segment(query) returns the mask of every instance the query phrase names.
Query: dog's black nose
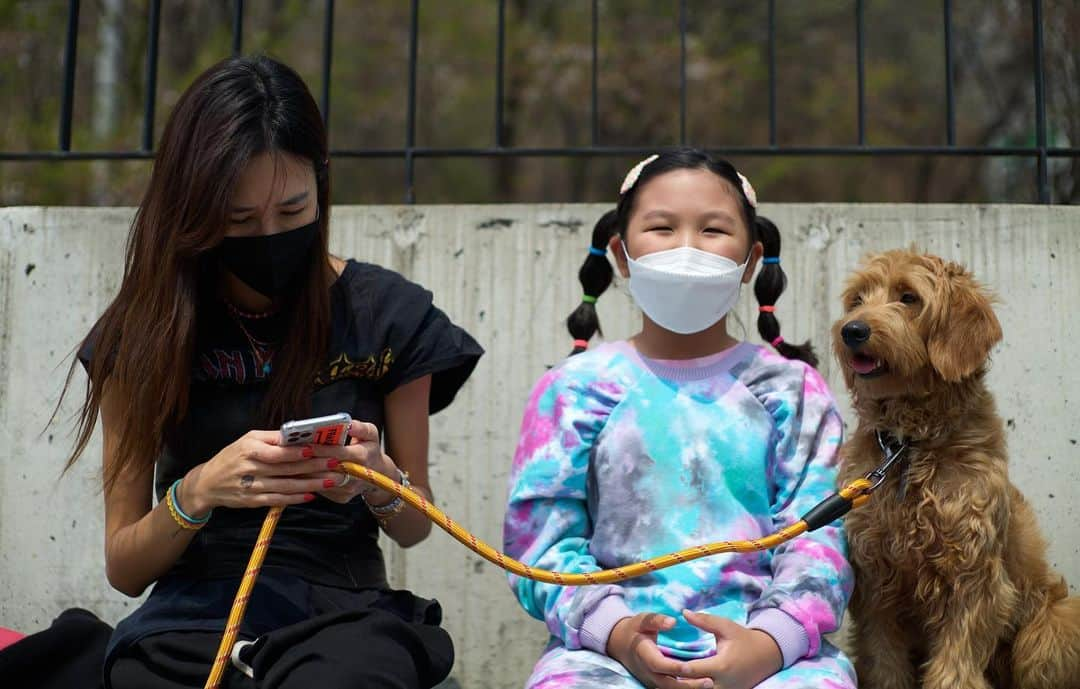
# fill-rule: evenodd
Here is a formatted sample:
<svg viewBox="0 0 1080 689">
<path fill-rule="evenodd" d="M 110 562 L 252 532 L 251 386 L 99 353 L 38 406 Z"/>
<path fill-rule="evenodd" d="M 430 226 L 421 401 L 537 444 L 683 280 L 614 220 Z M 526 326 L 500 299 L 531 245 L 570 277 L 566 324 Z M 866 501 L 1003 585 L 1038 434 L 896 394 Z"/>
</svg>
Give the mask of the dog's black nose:
<svg viewBox="0 0 1080 689">
<path fill-rule="evenodd" d="M 842 327 L 841 334 L 843 340 L 847 346 L 854 349 L 864 344 L 870 338 L 871 332 L 871 327 L 866 323 L 858 320 L 849 322 Z"/>
</svg>

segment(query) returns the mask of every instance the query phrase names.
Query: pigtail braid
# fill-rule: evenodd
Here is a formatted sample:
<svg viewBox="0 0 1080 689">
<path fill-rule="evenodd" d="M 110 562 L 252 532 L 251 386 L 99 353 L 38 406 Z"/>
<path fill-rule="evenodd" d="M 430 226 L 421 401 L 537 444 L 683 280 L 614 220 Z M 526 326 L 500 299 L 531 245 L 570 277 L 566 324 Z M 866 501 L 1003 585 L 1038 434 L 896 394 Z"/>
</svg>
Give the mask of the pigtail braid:
<svg viewBox="0 0 1080 689">
<path fill-rule="evenodd" d="M 756 234 L 764 249 L 761 269 L 754 285 L 754 292 L 760 308 L 757 323 L 760 336 L 786 358 L 801 360 L 816 368 L 818 360 L 809 341 L 799 345 L 789 344 L 780 336 L 780 325 L 774 314 L 775 305 L 786 286 L 786 276 L 780 264 L 781 237 L 778 228 L 769 219 L 757 214 L 755 221 Z"/>
<path fill-rule="evenodd" d="M 575 342 L 571 355 L 583 352 L 587 348 L 581 344 L 586 343 L 597 333 L 603 335 L 595 305 L 596 301 L 611 284 L 613 279 L 613 268 L 606 255 L 608 243 L 617 230 L 617 214 L 614 209 L 604 214 L 596 223 L 593 230 L 589 252 L 580 268 L 578 276 L 583 289 L 583 300 L 568 317 L 566 323 L 570 334 Z"/>
</svg>

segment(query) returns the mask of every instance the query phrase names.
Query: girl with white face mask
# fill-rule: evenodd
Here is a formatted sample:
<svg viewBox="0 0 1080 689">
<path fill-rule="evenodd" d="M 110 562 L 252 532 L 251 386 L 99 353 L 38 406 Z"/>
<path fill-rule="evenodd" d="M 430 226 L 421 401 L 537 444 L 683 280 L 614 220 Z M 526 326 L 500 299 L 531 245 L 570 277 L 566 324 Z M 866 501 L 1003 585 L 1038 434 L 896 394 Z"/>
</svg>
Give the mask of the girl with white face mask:
<svg viewBox="0 0 1080 689">
<path fill-rule="evenodd" d="M 759 538 L 793 522 L 834 490 L 842 423 L 809 345 L 791 346 L 781 339 L 773 307 L 786 282 L 779 263 L 780 237 L 774 224 L 756 215 L 756 198 L 750 183 L 729 164 L 695 150 L 678 150 L 645 159 L 626 176 L 617 208 L 598 221 L 582 270 L 583 302 L 568 320 L 576 355 L 542 377 L 530 398 L 513 467 L 504 543 L 507 553 L 533 567 L 583 573 L 619 566 L 706 542 Z M 851 663 L 822 636 L 838 629 L 853 581 L 839 522 L 766 553 L 722 555 L 671 568 L 615 586 L 567 588 L 511 577 L 511 587 L 528 613 L 545 621 L 553 636 L 527 687 L 707 689 L 856 687 Z M 599 330 L 594 303 L 613 278 L 608 249 L 643 314 L 642 330 L 627 341 L 606 343 L 586 352 L 589 338 Z M 760 262 L 763 266 L 754 289 L 760 305 L 759 332 L 775 351 L 733 338 L 727 331 L 727 315 Z"/>
</svg>

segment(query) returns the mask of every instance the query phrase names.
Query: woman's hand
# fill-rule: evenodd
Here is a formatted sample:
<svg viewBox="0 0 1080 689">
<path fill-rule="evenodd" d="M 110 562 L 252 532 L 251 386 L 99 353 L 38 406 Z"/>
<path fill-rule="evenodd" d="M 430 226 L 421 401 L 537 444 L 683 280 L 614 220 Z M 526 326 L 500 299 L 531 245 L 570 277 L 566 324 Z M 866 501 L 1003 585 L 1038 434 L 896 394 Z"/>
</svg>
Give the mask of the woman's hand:
<svg viewBox="0 0 1080 689">
<path fill-rule="evenodd" d="M 396 482 L 400 479 L 399 469 L 390 457 L 382 451 L 378 429 L 374 424 L 353 421 L 349 429 L 349 435 L 353 440 L 352 444 L 344 446 L 318 445 L 312 447 L 315 457 L 326 458 L 330 461 L 350 462 L 367 467 L 390 478 Z M 312 475 L 323 482 L 318 492 L 326 498 L 339 503 L 347 503 L 360 494 L 371 505 L 384 505 L 392 501 L 396 496 L 371 484 L 340 471 L 327 471 Z"/>
<path fill-rule="evenodd" d="M 679 672 L 684 677 L 712 679 L 717 689 L 750 689 L 782 669 L 783 661 L 780 649 L 770 635 L 761 630 L 751 629 L 723 617 L 684 611 L 683 616 L 690 624 L 715 635 L 717 651 L 715 656 L 687 662 Z"/>
<path fill-rule="evenodd" d="M 313 500 L 316 492 L 323 489 L 324 481 L 312 475 L 329 469 L 328 459 L 317 457 L 311 446 L 281 446 L 280 432 L 253 430 L 223 449 L 211 459 L 189 471 L 179 489 L 179 501 L 185 512 L 198 519 L 216 507 L 248 508 L 297 504 Z"/>
<path fill-rule="evenodd" d="M 621 619 L 612 630 L 607 643 L 607 654 L 622 664 L 646 687 L 664 689 L 712 689 L 714 683 L 710 677 L 703 675 L 698 679 L 684 679 L 681 672 L 687 663 L 663 655 L 656 642 L 659 632 L 671 629 L 675 623 L 673 618 L 659 614 L 642 613 L 637 615 Z"/>
</svg>

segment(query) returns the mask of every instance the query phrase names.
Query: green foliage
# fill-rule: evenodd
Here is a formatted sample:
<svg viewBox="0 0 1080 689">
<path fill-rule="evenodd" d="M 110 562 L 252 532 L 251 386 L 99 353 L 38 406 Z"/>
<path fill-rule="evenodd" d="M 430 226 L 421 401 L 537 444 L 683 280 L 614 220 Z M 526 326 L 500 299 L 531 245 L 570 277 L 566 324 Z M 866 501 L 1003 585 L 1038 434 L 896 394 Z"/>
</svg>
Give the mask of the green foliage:
<svg viewBox="0 0 1080 689">
<path fill-rule="evenodd" d="M 588 146 L 594 143 L 591 110 L 591 3 L 584 0 L 507 0 L 501 144 L 508 147 Z M 755 156 L 737 159 L 765 200 L 954 201 L 1033 200 L 1031 160 L 1002 158 L 818 157 Z M 769 145 L 767 4 L 756 0 L 688 0 L 686 143 L 716 148 Z M 597 145 L 663 146 L 680 143 L 678 3 L 662 0 L 608 0 L 600 2 Z M 780 147 L 856 144 L 857 116 L 854 9 L 851 0 L 777 1 L 776 137 Z M 494 147 L 497 3 L 491 0 L 421 2 L 415 143 L 424 148 Z M 867 144 L 892 146 L 945 144 L 944 51 L 940 0 L 865 2 L 865 101 Z M 330 112 L 331 147 L 340 150 L 402 148 L 406 139 L 410 2 L 336 2 Z M 1030 6 L 1026 3 L 997 0 L 954 4 L 956 128 L 959 145 L 998 145 L 1032 138 L 1034 127 Z M 72 143 L 75 150 L 138 150 L 142 143 L 148 3 L 124 0 L 118 17 L 105 16 L 106 0 L 83 1 L 80 24 Z M 67 0 L 0 0 L 0 151 L 56 150 Z M 609 201 L 631 159 L 429 158 L 416 159 L 415 188 L 418 202 Z M 232 51 L 232 4 L 224 1 L 163 0 L 154 134 L 159 135 L 172 105 L 194 76 Z M 147 175 L 149 161 L 77 163 L 0 163 L 0 204 L 136 204 Z M 244 51 L 271 53 L 295 67 L 321 100 L 323 4 L 306 0 L 262 0 L 245 4 Z M 1080 87 L 1077 83 L 1080 12 L 1073 0 L 1045 0 L 1047 103 L 1052 146 L 1080 141 Z M 336 203 L 401 203 L 405 193 L 404 160 L 336 157 L 334 190 Z M 1060 158 L 1051 168 L 1056 201 L 1077 201 L 1080 162 Z M 104 87 L 100 82 L 101 35 L 108 26 L 119 35 L 118 82 Z M 100 89 L 107 88 L 114 116 L 104 129 L 93 125 Z"/>
</svg>

